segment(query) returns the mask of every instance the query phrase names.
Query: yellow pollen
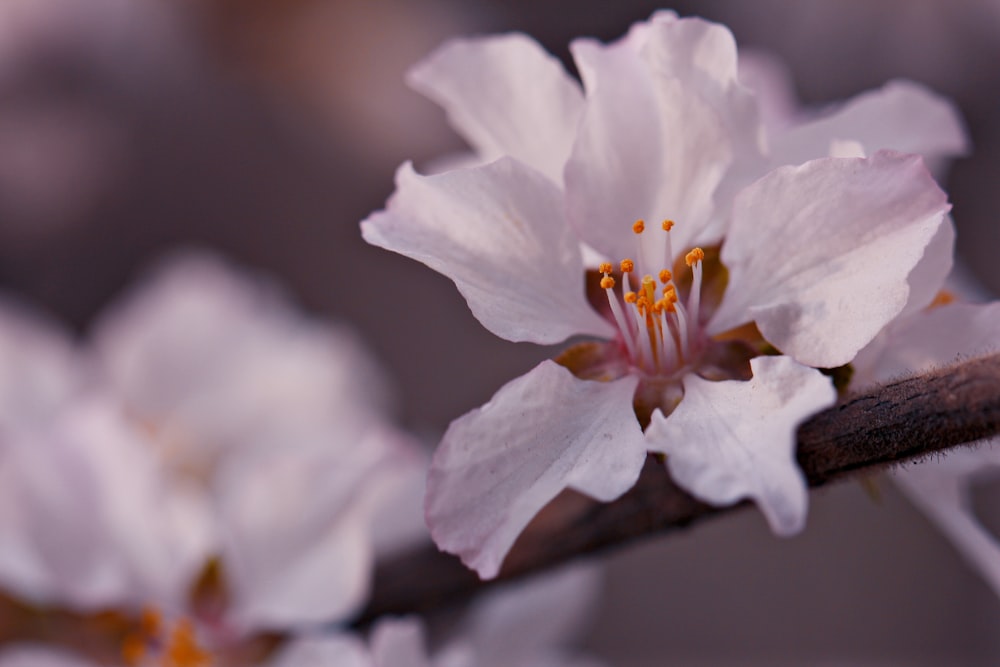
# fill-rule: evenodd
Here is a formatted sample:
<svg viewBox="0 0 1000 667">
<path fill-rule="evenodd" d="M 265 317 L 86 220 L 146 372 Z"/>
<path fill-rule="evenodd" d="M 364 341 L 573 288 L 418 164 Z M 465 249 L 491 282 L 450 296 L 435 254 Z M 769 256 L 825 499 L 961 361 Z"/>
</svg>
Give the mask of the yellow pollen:
<svg viewBox="0 0 1000 667">
<path fill-rule="evenodd" d="M 677 299 L 676 289 L 673 285 L 663 288 L 662 293 L 664 298 L 676 301 Z"/>
<path fill-rule="evenodd" d="M 685 258 L 686 264 L 690 267 L 697 262 L 704 260 L 705 256 L 704 252 L 701 248 L 697 247 L 688 252 Z"/>
<path fill-rule="evenodd" d="M 606 289 L 604 290 L 615 288 L 615 279 L 610 276 L 606 276 L 601 279 L 600 284 L 601 288 Z"/>
<path fill-rule="evenodd" d="M 636 292 L 630 291 L 625 293 L 624 300 L 628 303 L 633 304 L 637 304 L 637 296 Z"/>
<path fill-rule="evenodd" d="M 598 270 L 600 273 L 607 274 L 611 273 L 612 269 L 612 264 L 608 262 L 604 262 L 599 265 Z"/>
<path fill-rule="evenodd" d="M 672 277 L 672 273 L 667 269 L 662 269 L 659 273 L 659 278 L 661 283 L 665 284 L 669 282 Z"/>
<path fill-rule="evenodd" d="M 620 261 L 620 268 L 623 273 L 628 273 L 634 270 L 634 263 L 632 259 L 627 258 Z"/>
<path fill-rule="evenodd" d="M 667 219 L 662 222 L 662 229 L 668 232 L 672 229 L 675 223 L 671 220 Z"/>
<path fill-rule="evenodd" d="M 640 234 L 645 230 L 645 225 L 644 220 L 640 219 L 633 222 L 632 229 L 635 234 Z"/>
</svg>

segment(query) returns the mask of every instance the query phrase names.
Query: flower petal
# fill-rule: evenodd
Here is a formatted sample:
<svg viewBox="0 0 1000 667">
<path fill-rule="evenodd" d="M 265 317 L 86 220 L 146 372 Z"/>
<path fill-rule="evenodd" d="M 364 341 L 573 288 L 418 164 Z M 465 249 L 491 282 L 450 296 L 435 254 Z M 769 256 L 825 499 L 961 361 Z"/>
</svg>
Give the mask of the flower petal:
<svg viewBox="0 0 1000 667">
<path fill-rule="evenodd" d="M 853 364 L 856 368 L 855 385 L 860 386 L 901 376 L 926 372 L 955 362 L 962 358 L 968 358 L 1000 350 L 1000 301 L 982 305 L 957 303 L 937 307 L 894 322 L 868 346 L 860 352 Z"/>
<path fill-rule="evenodd" d="M 752 96 L 737 83 L 736 43 L 727 28 L 698 19 L 677 19 L 665 14 L 621 40 L 606 46 L 592 40 L 576 40 L 571 47 L 586 88 L 586 104 L 577 139 L 565 172 L 569 217 L 586 242 L 610 257 L 634 256 L 635 246 L 628 227 L 638 218 L 657 221 L 670 217 L 678 222 L 672 242 L 678 250 L 719 234 L 719 216 L 714 215 L 714 194 L 737 155 L 751 151 L 757 137 L 757 120 Z"/>
<path fill-rule="evenodd" d="M 430 663 L 425 646 L 423 625 L 416 617 L 404 617 L 402 618 L 383 618 L 376 623 L 370 638 L 372 656 L 375 667 L 429 667 Z"/>
<path fill-rule="evenodd" d="M 454 128 L 470 142 L 484 163 L 508 154 L 542 172 L 556 183 L 561 184 L 563 168 L 569 154 L 583 102 L 582 92 L 557 59 L 547 53 L 531 38 L 517 33 L 476 39 L 456 39 L 448 42 L 411 70 L 407 78 L 409 85 L 444 107 Z"/>
<path fill-rule="evenodd" d="M 497 161 L 481 167 L 420 177 L 407 162 L 397 171 L 397 190 L 383 211 L 377 212 L 361 223 L 363 236 L 368 242 L 415 259 L 452 279 L 481 323 L 498 336 L 511 340 L 553 344 L 577 333 L 611 337 L 614 329 L 590 308 L 585 297 L 584 272 L 578 241 L 564 220 L 562 196 L 557 187 L 543 175 L 508 157 Z"/>
<path fill-rule="evenodd" d="M 514 540 L 535 514 L 565 488 L 572 488 L 602 501 L 610 501 L 628 490 L 637 478 L 645 458 L 645 445 L 631 404 L 638 379 L 632 375 L 612 382 L 581 381 L 555 362 L 547 361 L 501 388 L 489 403 L 453 421 L 436 453 L 429 473 L 426 515 L 433 538 L 441 549 L 458 555 L 484 579 L 495 577 Z"/>
<path fill-rule="evenodd" d="M 922 154 L 929 162 L 935 158 L 959 156 L 969 151 L 969 145 L 961 116 L 954 104 L 917 83 L 900 80 L 889 83 L 877 90 L 864 93 L 848 101 L 840 108 L 817 119 L 800 124 L 774 137 L 772 141 L 773 166 L 795 165 L 827 155 L 832 140 L 851 140 L 860 142 L 867 154 L 882 149 L 891 149 L 902 152 Z"/>
<path fill-rule="evenodd" d="M 907 279 L 909 287 L 909 297 L 906 305 L 900 315 L 902 317 L 920 311 L 930 305 L 943 288 L 954 263 L 954 250 L 956 235 L 954 223 L 951 215 L 947 215 L 936 233 L 926 247 L 923 255 L 918 263 L 911 271 Z"/>
<path fill-rule="evenodd" d="M 295 638 L 281 647 L 273 658 L 265 663 L 269 667 L 375 667 L 366 646 L 360 638 L 344 633 Z"/>
<path fill-rule="evenodd" d="M 698 498 L 713 504 L 727 505 L 750 497 L 759 505 L 773 531 L 780 535 L 792 535 L 803 528 L 807 509 L 807 492 L 805 480 L 795 460 L 796 428 L 805 418 L 836 401 L 836 393 L 829 379 L 817 371 L 803 366 L 788 357 L 758 357 L 750 361 L 753 377 L 750 381 L 709 382 L 691 373 L 684 378 L 685 395 L 673 413 L 666 417 L 657 409 L 646 433 L 648 449 L 666 454 L 668 469 L 677 483 Z"/>
<path fill-rule="evenodd" d="M 729 271 L 729 283 L 722 303 L 709 323 L 709 333 L 719 333 L 753 319 L 765 338 L 783 352 L 810 366 L 835 367 L 846 363 L 904 308 L 909 296 L 908 277 L 943 224 L 950 205 L 918 157 L 883 151 L 868 159 L 823 158 L 801 166 L 778 168 L 743 191 L 735 203 L 733 221 L 720 256 Z"/>
<path fill-rule="evenodd" d="M 893 471 L 892 479 L 914 505 L 923 511 L 953 543 L 958 551 L 975 567 L 991 586 L 996 594 L 1000 596 L 1000 541 L 981 524 L 971 506 L 969 488 L 977 477 L 997 476 L 1000 472 L 1000 440 L 995 439 L 980 444 L 973 449 L 968 447 L 952 449 L 936 460 L 911 465 Z"/>
</svg>

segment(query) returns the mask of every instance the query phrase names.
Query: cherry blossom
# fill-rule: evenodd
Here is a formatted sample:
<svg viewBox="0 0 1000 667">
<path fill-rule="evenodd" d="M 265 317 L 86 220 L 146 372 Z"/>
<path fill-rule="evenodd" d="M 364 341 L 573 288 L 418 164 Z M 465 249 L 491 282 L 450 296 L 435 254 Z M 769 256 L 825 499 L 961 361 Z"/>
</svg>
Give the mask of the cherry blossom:
<svg viewBox="0 0 1000 667">
<path fill-rule="evenodd" d="M 794 461 L 795 429 L 804 418 L 836 400 L 833 388 L 817 369 L 845 365 L 904 309 L 929 269 L 943 263 L 951 247 L 933 240 L 949 237 L 948 202 L 918 156 L 880 150 L 868 158 L 825 157 L 842 136 L 834 134 L 808 162 L 790 165 L 769 147 L 751 92 L 739 83 L 735 40 L 723 26 L 660 12 L 611 45 L 577 39 L 571 46 L 583 87 L 529 39 L 516 35 L 452 41 L 415 68 L 410 79 L 443 106 L 476 155 L 470 166 L 424 176 L 405 163 L 396 174 L 396 190 L 384 208 L 361 223 L 367 242 L 415 258 L 452 279 L 483 326 L 507 340 L 551 344 L 579 334 L 604 340 L 577 344 L 500 389 L 490 402 L 451 423 L 435 455 L 428 479 L 426 517 L 438 547 L 457 554 L 484 578 L 494 577 L 517 535 L 540 508 L 567 487 L 608 502 L 632 487 L 649 451 L 665 454 L 667 467 L 678 482 L 701 500 L 726 505 L 748 497 L 758 503 L 776 534 L 793 535 L 803 527 L 807 502 L 804 480 Z"/>
<path fill-rule="evenodd" d="M 191 639 L 208 650 L 230 651 L 263 631 L 280 632 L 343 621 L 360 608 L 367 596 L 375 542 L 391 544 L 412 538 L 420 514 L 395 503 L 399 484 L 423 472 L 424 461 L 414 442 L 385 423 L 386 394 L 376 368 L 350 330 L 299 315 L 273 285 L 243 276 L 204 254 L 178 257 L 99 319 L 88 342 L 76 345 L 52 326 L 20 310 L 0 309 L 0 356 L 12 360 L 0 386 L 0 397 L 11 397 L 0 409 L 0 532 L 0 587 L 25 602 L 85 614 L 112 609 L 134 620 L 144 608 L 169 627 L 192 622 Z M 392 502 L 393 513 L 411 518 L 377 530 L 373 524 Z M 154 633 L 147 644 L 164 645 L 163 637 Z"/>
</svg>

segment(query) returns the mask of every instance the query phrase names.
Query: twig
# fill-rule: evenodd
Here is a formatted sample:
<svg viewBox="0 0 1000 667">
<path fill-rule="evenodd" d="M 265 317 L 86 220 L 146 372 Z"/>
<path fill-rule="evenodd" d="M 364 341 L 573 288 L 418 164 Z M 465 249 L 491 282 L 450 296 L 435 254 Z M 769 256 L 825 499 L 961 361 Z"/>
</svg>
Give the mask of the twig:
<svg viewBox="0 0 1000 667">
<path fill-rule="evenodd" d="M 636 487 L 615 502 L 601 505 L 574 493 L 563 493 L 526 528 L 507 558 L 498 579 L 483 583 L 456 559 L 429 546 L 377 566 L 372 598 L 357 624 L 365 624 L 380 615 L 431 611 L 457 602 L 494 583 L 537 572 L 582 555 L 648 535 L 682 528 L 701 518 L 732 509 L 712 507 L 694 499 L 671 481 L 662 465 L 649 458 Z M 923 376 L 900 380 L 848 398 L 807 420 L 798 430 L 798 460 L 811 486 L 815 487 L 857 471 L 869 471 L 897 462 L 1000 434 L 1000 353 Z"/>
</svg>

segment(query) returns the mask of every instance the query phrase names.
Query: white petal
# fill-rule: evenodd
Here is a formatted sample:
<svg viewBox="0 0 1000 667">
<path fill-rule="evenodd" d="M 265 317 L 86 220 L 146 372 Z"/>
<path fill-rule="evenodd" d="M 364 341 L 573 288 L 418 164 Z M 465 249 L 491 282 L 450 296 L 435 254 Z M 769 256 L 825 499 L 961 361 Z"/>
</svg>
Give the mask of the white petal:
<svg viewBox="0 0 1000 667">
<path fill-rule="evenodd" d="M 576 639 L 596 608 L 602 584 L 602 570 L 591 563 L 574 565 L 505 586 L 477 599 L 467 613 L 465 634 L 471 638 L 479 654 L 490 658 L 490 664 L 503 665 L 507 656 L 507 664 L 522 664 L 513 658 L 520 656 L 523 663 L 530 663 L 529 656 L 542 654 L 566 646 Z M 510 637 L 518 637 L 516 644 L 510 641 Z"/>
<path fill-rule="evenodd" d="M 370 641 L 374 667 L 429 667 L 430 663 L 425 649 L 422 625 L 418 619 L 411 617 L 397 619 L 381 619 L 374 627 Z"/>
<path fill-rule="evenodd" d="M 331 634 L 319 636 L 296 638 L 281 648 L 276 655 L 265 663 L 269 667 L 376 667 L 361 639 L 352 635 L 344 634 Z"/>
<path fill-rule="evenodd" d="M 642 434 L 631 404 L 638 379 L 632 376 L 608 383 L 578 380 L 568 370 L 548 360 L 500 389 L 490 402 L 451 423 L 436 453 L 429 473 L 426 512 L 430 532 L 441 549 L 456 554 L 483 578 L 494 578 L 510 546 L 532 517 L 561 491 L 570 487 L 602 501 L 610 501 L 628 490 L 636 481 L 646 455 Z"/>
<path fill-rule="evenodd" d="M 54 422 L 50 428 L 8 443 L 1 469 L 4 499 L 17 505 L 4 511 L 4 539 L 33 554 L 45 578 L 34 582 L 5 582 L 27 598 L 88 610 L 117 606 L 141 605 L 150 602 L 175 607 L 183 604 L 189 584 L 215 546 L 209 531 L 208 510 L 169 484 L 149 442 L 127 426 L 113 404 L 97 400 L 80 404 Z"/>
<path fill-rule="evenodd" d="M 673 247 L 681 249 L 718 235 L 721 218 L 715 214 L 714 194 L 734 160 L 755 146 L 758 127 L 752 96 L 737 83 L 736 45 L 727 28 L 697 19 L 665 20 L 646 25 L 642 31 L 607 47 L 591 40 L 576 40 L 571 48 L 586 87 L 586 106 L 566 173 L 567 201 L 571 220 L 585 241 L 610 257 L 633 257 L 636 250 L 629 226 L 638 218 L 656 222 L 669 217 L 678 223 L 673 233 Z"/>
<path fill-rule="evenodd" d="M 238 624 L 250 628 L 278 629 L 320 624 L 344 619 L 361 605 L 368 590 L 373 557 L 369 523 L 373 510 L 368 497 L 386 471 L 392 471 L 395 452 L 381 437 L 361 439 L 351 450 L 321 446 L 305 447 L 292 444 L 242 452 L 240 457 L 233 457 L 218 474 L 216 492 L 224 533 L 223 556 L 234 597 L 232 613 Z"/>
<path fill-rule="evenodd" d="M 676 409 L 666 418 L 657 410 L 646 433 L 649 449 L 667 454 L 667 466 L 676 482 L 699 499 L 713 504 L 728 505 L 749 497 L 758 504 L 775 534 L 789 535 L 799 532 L 804 525 L 807 508 L 807 486 L 795 459 L 796 427 L 807 417 L 835 402 L 836 393 L 829 379 L 817 371 L 800 365 L 787 357 L 759 357 L 750 361 L 754 377 L 749 381 L 710 382 L 690 373 L 684 380 L 685 395 Z"/>
<path fill-rule="evenodd" d="M 941 459 L 910 465 L 893 471 L 892 479 L 910 500 L 926 514 L 953 543 L 962 555 L 975 567 L 991 586 L 996 594 L 1000 596 L 1000 542 L 977 518 L 970 502 L 970 486 L 976 478 L 996 477 L 1000 472 L 1000 440 L 978 444 L 975 449 L 966 447 L 953 449 L 943 454 Z"/>
<path fill-rule="evenodd" d="M 89 661 L 70 653 L 55 649 L 47 644 L 15 644 L 6 646 L 0 653 L 0 667 L 97 667 L 97 663 Z"/>
<path fill-rule="evenodd" d="M 475 148 L 483 162 L 507 155 L 530 165 L 561 185 L 563 168 L 570 151 L 582 105 L 582 94 L 578 84 L 568 75 L 559 61 L 547 53 L 533 40 L 523 34 L 509 34 L 477 39 L 456 39 L 447 43 L 411 70 L 407 79 L 410 85 L 445 108 L 452 124 Z"/>
<path fill-rule="evenodd" d="M 955 303 L 934 308 L 927 312 L 918 313 L 893 323 L 859 354 L 854 363 L 856 370 L 855 385 L 860 386 L 905 375 L 919 374 L 969 358 L 1000 350 L 1000 301 L 982 305 Z"/>
<path fill-rule="evenodd" d="M 907 279 L 909 287 L 909 297 L 906 305 L 900 315 L 902 317 L 918 312 L 928 306 L 945 286 L 945 282 L 953 267 L 954 262 L 955 228 L 951 215 L 947 215 L 936 233 L 926 247 L 923 255 L 918 263 L 911 271 Z"/>
<path fill-rule="evenodd" d="M 826 156 L 831 140 L 851 140 L 860 142 L 868 154 L 884 149 L 921 154 L 927 159 L 958 156 L 968 152 L 969 146 L 961 116 L 954 104 L 916 83 L 901 80 L 888 83 L 880 89 L 864 93 L 846 102 L 841 108 L 818 119 L 803 123 L 776 136 L 772 141 L 773 166 L 794 165 Z"/>
<path fill-rule="evenodd" d="M 416 259 L 452 279 L 481 323 L 498 336 L 514 341 L 557 343 L 576 333 L 611 337 L 614 329 L 587 304 L 584 289 L 584 269 L 577 240 L 564 220 L 562 196 L 557 187 L 541 174 L 507 157 L 485 166 L 430 176 L 420 176 L 406 163 L 397 173 L 397 190 L 384 209 L 362 222 L 362 235 L 370 243 Z"/>
<path fill-rule="evenodd" d="M 807 365 L 829 367 L 845 364 L 903 309 L 909 297 L 908 278 L 944 222 L 949 204 L 918 156 L 908 156 L 886 151 L 867 159 L 824 158 L 801 166 L 779 168 L 744 190 L 735 202 L 732 226 L 722 248 L 722 260 L 730 272 L 725 298 L 709 324 L 709 332 L 718 333 L 753 319 L 765 338 L 786 354 Z"/>
<path fill-rule="evenodd" d="M 275 286 L 257 276 L 241 274 L 208 254 L 184 254 L 169 261 L 146 282 L 101 317 L 92 339 L 107 377 L 133 413 L 156 429 L 162 442 L 170 441 L 173 455 L 191 467 L 209 468 L 219 456 L 233 447 L 251 446 L 262 441 L 290 441 L 296 432 L 336 423 L 336 434 L 363 427 L 374 419 L 372 413 L 384 403 L 381 377 L 352 333 L 300 316 L 285 301 Z"/>
</svg>

